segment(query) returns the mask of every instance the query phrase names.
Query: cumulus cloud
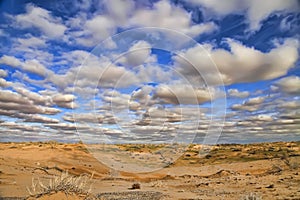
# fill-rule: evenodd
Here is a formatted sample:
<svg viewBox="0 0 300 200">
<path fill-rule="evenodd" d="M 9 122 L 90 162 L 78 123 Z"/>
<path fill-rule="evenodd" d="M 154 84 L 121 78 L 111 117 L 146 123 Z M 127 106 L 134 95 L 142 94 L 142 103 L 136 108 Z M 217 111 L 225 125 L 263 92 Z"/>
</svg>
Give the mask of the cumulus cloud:
<svg viewBox="0 0 300 200">
<path fill-rule="evenodd" d="M 288 102 L 283 102 L 279 107 L 286 109 L 294 110 L 296 109 L 300 109 L 300 102 L 298 101 L 290 101 Z"/>
<path fill-rule="evenodd" d="M 155 91 L 154 98 L 158 98 L 164 102 L 164 103 L 177 104 L 201 104 L 205 102 L 208 102 L 214 99 L 219 96 L 218 91 L 211 88 L 210 90 L 208 89 L 195 88 L 189 85 L 183 85 L 185 84 L 177 85 L 165 85 L 161 84 L 163 85 L 159 85 Z"/>
<path fill-rule="evenodd" d="M 141 87 L 132 92 L 130 100 L 130 109 L 134 110 L 143 109 L 154 104 L 155 104 L 156 101 L 153 98 L 153 94 L 155 90 L 155 89 L 153 86 L 149 85 L 145 85 Z"/>
<path fill-rule="evenodd" d="M 29 114 L 39 114 L 54 115 L 61 112 L 62 111 L 56 108 L 55 108 L 40 106 L 36 106 L 32 104 L 21 104 L 10 102 L 0 102 L 0 109 L 17 111 L 22 113 Z"/>
<path fill-rule="evenodd" d="M 29 3 L 26 7 L 26 13 L 17 15 L 15 16 L 11 16 L 11 17 L 16 23 L 19 28 L 31 28 L 33 27 L 39 29 L 42 33 L 51 38 L 55 38 L 63 36 L 67 28 L 61 23 L 61 19 L 57 17 L 52 16 L 50 12 L 48 10 L 38 7 L 35 6 Z"/>
<path fill-rule="evenodd" d="M 64 58 L 72 61 L 75 67 L 69 69 L 66 73 L 62 74 L 49 73 L 47 77 L 48 81 L 53 83 L 61 88 L 65 88 L 69 86 L 79 87 L 84 88 L 90 87 L 107 88 L 111 87 L 124 88 L 136 83 L 139 83 L 140 81 L 136 75 L 132 70 L 128 69 L 123 66 L 118 66 L 112 62 L 109 58 L 104 56 L 98 57 L 85 51 L 77 51 L 70 53 L 70 55 L 65 55 Z M 82 61 L 85 60 L 85 62 Z"/>
<path fill-rule="evenodd" d="M 0 69 L 0 77 L 6 77 L 8 74 L 7 70 Z"/>
<path fill-rule="evenodd" d="M 210 33 L 217 30 L 218 26 L 212 22 L 198 24 L 194 24 L 189 13 L 179 6 L 177 6 L 169 1 L 165 0 L 154 3 L 152 10 L 146 7 L 136 6 L 138 3 L 130 0 L 122 1 L 105 1 L 104 6 L 106 12 L 100 14 L 98 13 L 91 17 L 84 14 L 79 14 L 67 22 L 70 26 L 70 33 L 78 44 L 89 47 L 99 43 L 115 34 L 118 28 L 126 29 L 134 27 L 152 27 L 165 28 L 181 32 L 190 36 L 195 37 L 205 33 Z M 111 43 L 113 48 L 115 43 Z M 105 42 L 104 44 L 109 44 L 109 42 Z"/>
<path fill-rule="evenodd" d="M 246 98 L 251 94 L 247 91 L 240 91 L 236 89 L 229 89 L 228 92 L 229 96 L 231 97 Z"/>
<path fill-rule="evenodd" d="M 245 46 L 239 42 L 231 39 L 227 39 L 226 42 L 230 47 L 230 51 L 216 47 L 215 49 L 208 45 L 204 46 L 196 46 L 184 51 L 173 57 L 175 65 L 179 72 L 193 80 L 201 75 L 209 84 L 221 84 L 219 77 L 227 85 L 235 83 L 255 82 L 256 81 L 273 79 L 282 76 L 286 74 L 288 70 L 292 68 L 298 59 L 298 53 L 297 49 L 299 45 L 296 40 L 286 39 L 284 43 L 274 48 L 270 51 L 265 53 L 250 47 Z M 220 74 L 216 73 L 215 68 L 216 66 Z"/>
<path fill-rule="evenodd" d="M 75 96 L 72 94 L 58 94 L 54 96 L 53 95 L 52 100 L 53 102 L 60 107 L 73 109 L 77 107 L 77 104 L 73 101 L 75 100 Z"/>
<path fill-rule="evenodd" d="M 266 97 L 254 97 L 256 98 L 251 98 L 246 101 L 245 101 L 241 104 L 235 104 L 231 106 L 231 109 L 234 110 L 243 110 L 250 111 L 250 112 L 258 110 L 261 106 L 264 101 L 265 101 Z"/>
<path fill-rule="evenodd" d="M 282 91 L 291 94 L 300 94 L 300 78 L 297 76 L 290 76 L 281 79 L 275 83 Z"/>
<path fill-rule="evenodd" d="M 0 87 L 4 87 L 3 88 L 11 86 L 13 84 L 9 81 L 4 80 L 6 79 L 0 78 L 0 79 Z"/>
<path fill-rule="evenodd" d="M 40 128 L 36 126 L 32 126 L 24 124 L 22 124 L 14 122 L 5 122 L 0 124 L 2 125 L 0 126 L 4 127 L 14 130 L 28 131 L 35 132 L 39 132 L 41 129 Z"/>
<path fill-rule="evenodd" d="M 247 13 L 248 20 L 250 25 L 250 29 L 256 31 L 254 30 L 259 30 L 261 27 L 261 22 L 271 15 L 275 13 L 276 12 L 286 12 L 297 11 L 299 8 L 299 2 L 296 0 L 266 0 L 262 2 L 262 1 L 258 0 L 255 0 L 251 1 L 246 1 L 249 3 Z"/>
<path fill-rule="evenodd" d="M 1 57 L 0 60 L 0 64 L 4 64 L 7 65 L 14 67 L 18 67 L 22 65 L 22 62 L 18 59 L 12 56 L 9 56 L 5 55 Z"/>
<path fill-rule="evenodd" d="M 251 106 L 260 104 L 264 102 L 265 101 L 265 97 L 254 97 L 256 98 L 251 98 L 243 103 L 244 105 Z"/>
<path fill-rule="evenodd" d="M 49 127 L 56 130 L 72 131 L 73 131 L 72 133 L 73 135 L 75 130 L 76 132 L 76 126 L 75 124 L 63 123 L 51 123 L 47 124 L 44 124 L 45 127 Z"/>
<path fill-rule="evenodd" d="M 150 55 L 151 51 L 151 46 L 148 42 L 141 40 L 137 42 L 132 46 L 129 49 L 126 53 L 126 55 L 122 58 L 121 59 L 121 63 L 131 67 L 137 66 L 143 64 Z"/>
<path fill-rule="evenodd" d="M 109 66 L 110 67 L 105 68 L 100 75 L 98 75 L 99 82 L 98 85 L 100 87 L 113 87 L 122 88 L 127 87 L 133 84 L 138 83 L 141 81 L 136 77 L 134 72 L 132 71 L 127 70 L 125 67 Z"/>
<path fill-rule="evenodd" d="M 125 25 L 126 21 L 132 13 L 135 6 L 135 2 L 131 0 L 114 0 L 116 1 L 105 0 L 105 6 L 108 11 L 110 16 L 119 24 L 121 25 Z"/>
<path fill-rule="evenodd" d="M 43 39 L 37 37 L 31 36 L 32 37 L 22 38 L 18 38 L 17 41 L 18 45 L 19 45 L 23 48 L 33 48 L 46 47 L 47 45 L 46 46 L 46 41 Z"/>
<path fill-rule="evenodd" d="M 40 61 L 33 59 L 35 60 L 31 60 L 25 61 L 23 65 L 22 65 L 24 70 L 43 76 L 45 76 L 47 71 L 48 71 L 46 67 L 39 62 Z"/>
<path fill-rule="evenodd" d="M 103 102 L 107 103 L 111 106 L 115 108 L 116 108 L 120 106 L 128 106 L 129 101 L 130 97 L 130 95 L 128 94 L 123 94 L 119 92 L 116 90 L 107 90 L 102 93 L 104 94 L 101 94 L 101 98 L 103 101 Z"/>
<path fill-rule="evenodd" d="M 13 92 L 9 90 L 0 90 L 0 101 L 3 102 L 9 102 L 16 103 L 25 104 L 29 103 L 29 101 L 23 98 L 20 94 Z"/>
<path fill-rule="evenodd" d="M 55 119 L 39 115 L 28 115 L 23 118 L 25 118 L 24 122 L 28 122 L 43 123 L 59 123 L 59 120 L 57 119 Z"/>
<path fill-rule="evenodd" d="M 217 25 L 211 22 L 204 24 L 197 24 L 193 25 L 190 14 L 180 7 L 172 4 L 168 1 L 164 0 L 158 2 L 153 5 L 153 9 L 146 9 L 142 8 L 137 10 L 129 20 L 129 24 L 135 26 L 149 27 L 153 27 L 166 28 L 182 32 L 192 37 L 194 37 L 204 33 L 209 33 L 217 29 Z"/>
<path fill-rule="evenodd" d="M 12 56 L 9 56 L 5 55 L 0 58 L 0 64 L 4 64 L 12 67 L 16 67 L 24 70 L 28 72 L 34 73 L 42 76 L 46 76 L 47 73 L 50 73 L 50 70 L 49 70 L 37 60 L 35 59 L 29 60 L 25 60 L 27 61 L 23 62 L 16 58 Z"/>
<path fill-rule="evenodd" d="M 213 14 L 221 16 L 225 16 L 231 14 L 240 14 L 246 12 L 247 23 L 249 24 L 249 29 L 252 31 L 258 31 L 261 27 L 262 21 L 266 19 L 273 14 L 280 12 L 282 13 L 297 12 L 297 9 L 299 9 L 299 3 L 295 0 L 267 0 L 263 1 L 257 0 L 253 0 L 249 1 L 245 0 L 230 0 L 225 2 L 221 2 L 217 0 L 192 0 L 188 1 L 203 7 L 211 10 Z M 208 14 L 206 10 L 202 10 Z"/>
<path fill-rule="evenodd" d="M 186 118 L 179 113 L 174 110 L 167 109 L 162 107 L 148 107 L 146 111 L 142 114 L 142 118 L 135 123 L 136 125 L 141 126 L 158 126 L 160 125 L 162 130 L 165 126 L 166 127 L 172 128 L 171 127 L 175 128 L 175 126 L 170 125 L 175 122 L 180 122 L 184 120 Z"/>
<path fill-rule="evenodd" d="M 85 28 L 81 34 L 85 37 L 81 37 L 78 39 L 79 43 L 80 43 L 87 46 L 91 46 L 95 44 L 95 42 L 98 43 L 114 34 L 116 30 L 116 26 L 114 20 L 108 17 L 109 16 L 102 15 L 98 15 L 91 19 L 86 21 L 84 26 Z"/>
<path fill-rule="evenodd" d="M 35 95 L 31 92 L 22 91 L 23 93 L 27 95 L 28 96 L 24 96 L 19 93 L 8 90 L 0 90 L 0 109 L 11 111 L 19 111 L 20 113 L 31 114 L 40 114 L 53 115 L 58 113 L 62 111 L 60 109 L 39 105 L 37 104 L 40 102 L 44 102 L 44 99 L 41 99 L 41 97 L 37 95 Z M 21 91 L 20 88 L 19 91 Z"/>
<path fill-rule="evenodd" d="M 82 122 L 91 123 L 99 123 L 103 122 L 103 115 L 98 114 L 94 113 L 82 113 L 78 114 L 76 113 L 72 114 L 68 113 L 64 115 L 63 118 L 65 121 L 69 122 L 84 123 Z"/>
<path fill-rule="evenodd" d="M 268 115 L 256 115 L 258 116 L 254 116 L 249 119 L 251 121 L 263 121 L 268 122 L 273 121 L 273 120 L 272 116 Z"/>
<path fill-rule="evenodd" d="M 50 98 L 46 96 L 40 95 L 39 93 L 33 92 L 29 90 L 22 87 L 14 87 L 14 89 L 16 92 L 29 100 L 33 101 L 35 104 L 42 105 L 50 105 Z"/>
</svg>

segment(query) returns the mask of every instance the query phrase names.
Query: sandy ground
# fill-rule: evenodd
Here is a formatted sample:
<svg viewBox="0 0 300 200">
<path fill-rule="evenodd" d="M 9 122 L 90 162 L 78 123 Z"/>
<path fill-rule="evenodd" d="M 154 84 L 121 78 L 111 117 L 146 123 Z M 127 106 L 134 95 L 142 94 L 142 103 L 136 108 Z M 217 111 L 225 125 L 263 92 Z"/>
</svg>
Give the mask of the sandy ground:
<svg viewBox="0 0 300 200">
<path fill-rule="evenodd" d="M 289 142 L 267 143 L 247 145 L 218 145 L 213 147 L 207 155 L 199 156 L 199 150 L 204 147 L 200 145 L 192 145 L 179 159 L 169 163 L 170 165 L 156 171 L 147 173 L 139 173 L 116 171 L 99 162 L 86 148 L 84 144 L 65 144 L 51 142 L 47 143 L 0 143 L 0 199 L 11 197 L 23 199 L 29 196 L 26 187 L 31 187 L 33 179 L 38 179 L 45 184 L 49 183 L 49 180 L 65 171 L 73 175 L 94 174 L 93 178 L 89 183 L 92 194 L 101 199 L 240 199 L 251 193 L 266 199 L 300 199 L 300 142 Z M 152 163 L 161 147 L 142 145 L 120 145 L 116 148 L 127 155 L 134 155 L 134 159 L 138 159 L 142 156 Z M 69 196 L 61 193 L 39 198 L 44 200 L 49 199 L 85 199 L 80 196 Z M 115 158 L 116 146 L 114 146 L 114 153 L 108 152 L 100 152 L 96 157 L 110 159 L 109 155 Z M 140 183 L 142 189 L 134 190 L 130 189 L 133 183 Z M 153 157 L 147 159 L 148 154 Z"/>
</svg>

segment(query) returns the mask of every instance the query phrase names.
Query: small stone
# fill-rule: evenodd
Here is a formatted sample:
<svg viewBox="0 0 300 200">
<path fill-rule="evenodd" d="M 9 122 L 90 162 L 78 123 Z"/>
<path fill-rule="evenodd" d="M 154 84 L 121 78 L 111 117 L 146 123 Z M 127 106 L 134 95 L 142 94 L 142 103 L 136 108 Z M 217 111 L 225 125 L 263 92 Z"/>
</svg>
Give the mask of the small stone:
<svg viewBox="0 0 300 200">
<path fill-rule="evenodd" d="M 265 188 L 274 188 L 274 184 L 270 184 L 270 185 Z"/>
</svg>

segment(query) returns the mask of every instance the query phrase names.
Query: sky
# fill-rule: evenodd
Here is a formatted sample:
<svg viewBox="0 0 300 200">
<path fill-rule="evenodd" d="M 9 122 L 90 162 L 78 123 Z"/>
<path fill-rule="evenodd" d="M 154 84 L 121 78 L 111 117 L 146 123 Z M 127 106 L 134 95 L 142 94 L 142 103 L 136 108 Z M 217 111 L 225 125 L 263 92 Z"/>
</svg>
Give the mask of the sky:
<svg viewBox="0 0 300 200">
<path fill-rule="evenodd" d="M 231 0 L 225 1 L 209 0 L 152 0 L 55 0 L 51 1 L 3 0 L 0 4 L 0 141 L 41 141 L 54 140 L 66 142 L 75 142 L 81 140 L 87 143 L 167 143 L 171 142 L 196 143 L 243 143 L 300 140 L 300 66 L 299 57 L 300 3 L 296 0 Z"/>
</svg>

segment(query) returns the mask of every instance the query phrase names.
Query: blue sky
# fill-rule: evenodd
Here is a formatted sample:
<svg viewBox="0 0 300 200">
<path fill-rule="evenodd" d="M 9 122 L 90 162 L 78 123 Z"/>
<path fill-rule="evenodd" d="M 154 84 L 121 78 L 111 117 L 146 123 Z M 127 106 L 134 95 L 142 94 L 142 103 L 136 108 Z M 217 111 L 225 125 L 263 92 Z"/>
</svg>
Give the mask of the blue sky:
<svg viewBox="0 0 300 200">
<path fill-rule="evenodd" d="M 258 0 L 233 0 L 222 2 L 216 0 L 140 1 L 127 0 L 47 1 L 3 0 L 0 4 L 0 141 L 56 140 L 73 142 L 81 139 L 87 142 L 176 142 L 239 143 L 286 140 L 300 140 L 300 104 L 299 100 L 300 88 L 299 36 L 300 24 L 299 2 L 295 0 L 268 0 L 262 2 Z"/>
</svg>

